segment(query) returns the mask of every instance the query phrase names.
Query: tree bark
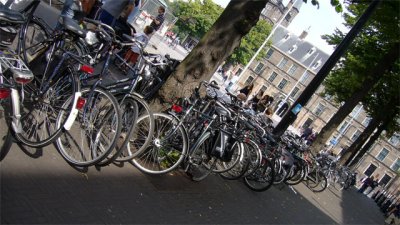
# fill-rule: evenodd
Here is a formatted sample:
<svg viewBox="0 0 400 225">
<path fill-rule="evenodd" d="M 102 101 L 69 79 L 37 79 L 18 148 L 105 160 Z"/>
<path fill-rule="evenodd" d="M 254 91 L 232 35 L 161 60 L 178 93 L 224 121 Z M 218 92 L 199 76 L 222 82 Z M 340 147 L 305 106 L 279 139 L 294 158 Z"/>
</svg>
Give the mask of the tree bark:
<svg viewBox="0 0 400 225">
<path fill-rule="evenodd" d="M 172 76 L 170 76 L 159 92 L 155 100 L 152 103 L 152 109 L 162 109 L 164 104 L 172 101 L 177 97 L 186 96 L 190 95 L 192 89 L 204 80 L 208 81 L 216 70 L 218 66 L 224 62 L 226 58 L 230 56 L 236 47 L 238 47 L 243 36 L 245 36 L 258 21 L 263 10 L 268 0 L 259 0 L 257 1 L 231 1 L 217 20 L 210 29 L 185 59 L 180 64 Z"/>
<path fill-rule="evenodd" d="M 374 117 L 372 119 L 360 136 L 350 145 L 344 154 L 340 159 L 340 163 L 344 165 L 347 165 L 350 160 L 355 156 L 362 146 L 368 139 L 374 131 L 379 125 L 381 121 L 378 118 Z"/>
<path fill-rule="evenodd" d="M 380 136 L 383 131 L 388 124 L 390 120 L 389 117 L 385 122 L 380 125 L 379 126 L 377 131 L 372 135 L 368 141 L 358 153 L 354 158 L 354 159 L 346 164 L 347 165 L 350 167 L 352 167 L 358 163 L 360 161 L 361 157 L 365 155 L 365 154 L 369 149 L 375 142 Z"/>
<path fill-rule="evenodd" d="M 394 64 L 399 57 L 399 51 L 400 43 L 398 42 L 393 44 L 385 55 L 381 59 L 365 76 L 367 77 L 364 81 L 360 89 L 354 92 L 350 98 L 345 102 L 323 128 L 318 135 L 316 139 L 311 146 L 311 151 L 317 153 L 322 149 L 329 138 L 334 132 L 338 126 L 354 108 L 374 86 L 378 82 L 381 77 L 381 75 L 391 70 Z"/>
</svg>

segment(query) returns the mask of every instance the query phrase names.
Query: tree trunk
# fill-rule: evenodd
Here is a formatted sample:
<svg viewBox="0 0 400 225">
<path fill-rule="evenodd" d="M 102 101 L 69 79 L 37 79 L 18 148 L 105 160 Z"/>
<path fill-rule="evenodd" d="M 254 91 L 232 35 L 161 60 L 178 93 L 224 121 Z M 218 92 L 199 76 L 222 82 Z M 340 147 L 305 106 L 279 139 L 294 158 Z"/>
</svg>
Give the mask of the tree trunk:
<svg viewBox="0 0 400 225">
<path fill-rule="evenodd" d="M 357 164 L 361 158 L 368 150 L 373 144 L 380 136 L 383 131 L 384 130 L 385 130 L 390 123 L 393 117 L 396 113 L 396 112 L 391 113 L 393 114 L 387 115 L 386 115 L 379 126 L 378 125 L 378 130 L 371 136 L 369 140 L 359 152 L 358 154 L 355 154 L 355 158 L 353 155 L 346 163 L 346 165 L 351 166 L 353 166 Z"/>
<path fill-rule="evenodd" d="M 311 146 L 311 151 L 316 153 L 320 151 L 324 146 L 328 139 L 334 132 L 338 126 L 354 108 L 374 86 L 378 82 L 381 77 L 381 75 L 391 70 L 394 64 L 399 57 L 399 51 L 400 43 L 398 42 L 392 45 L 387 52 L 381 59 L 365 76 L 367 77 L 364 81 L 359 90 L 355 91 L 352 95 L 339 109 L 323 128 L 318 135 L 316 139 Z"/>
<path fill-rule="evenodd" d="M 217 20 L 196 46 L 184 60 L 180 64 L 172 76 L 170 76 L 159 92 L 157 98 L 152 104 L 153 109 L 160 109 L 164 107 L 156 107 L 156 105 L 163 105 L 174 100 L 177 97 L 186 96 L 190 95 L 192 89 L 204 80 L 208 81 L 216 70 L 218 66 L 224 62 L 226 58 L 230 56 L 236 47 L 238 47 L 243 36 L 245 36 L 258 21 L 260 17 L 261 12 L 264 8 L 268 0 L 261 0 L 257 1 L 231 1 Z"/>
<path fill-rule="evenodd" d="M 378 118 L 374 117 L 369 123 L 368 125 L 362 133 L 351 145 L 340 159 L 341 164 L 346 165 L 348 164 L 351 159 L 355 156 L 362 146 L 368 139 L 374 131 L 379 125 L 381 121 Z"/>
</svg>

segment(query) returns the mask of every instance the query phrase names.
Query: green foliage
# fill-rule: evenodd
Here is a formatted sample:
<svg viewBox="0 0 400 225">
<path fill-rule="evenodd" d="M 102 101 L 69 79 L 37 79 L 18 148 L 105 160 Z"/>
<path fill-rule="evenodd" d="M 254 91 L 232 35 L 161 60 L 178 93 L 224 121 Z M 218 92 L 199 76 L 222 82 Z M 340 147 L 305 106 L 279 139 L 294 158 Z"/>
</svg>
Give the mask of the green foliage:
<svg viewBox="0 0 400 225">
<path fill-rule="evenodd" d="M 178 0 L 173 3 L 171 8 L 174 15 L 178 17 L 178 19 L 175 25 L 174 32 L 179 33 L 184 33 L 196 38 L 199 39 L 208 31 L 223 11 L 223 8 L 216 4 L 211 0 L 192 0 L 186 1 Z"/>
<path fill-rule="evenodd" d="M 365 79 L 372 78 L 365 76 L 370 68 L 376 66 L 376 62 L 386 53 L 392 44 L 399 41 L 400 34 L 398 9 L 400 8 L 400 1 L 383 1 L 344 55 L 342 59 L 324 82 L 326 94 L 333 96 L 337 102 L 346 101 L 352 94 L 355 90 L 359 89 Z M 399 129 L 399 124 L 397 123 L 399 115 L 399 86 L 400 82 L 399 59 L 391 71 L 385 74 L 376 74 L 373 76 L 379 76 L 380 80 L 370 92 L 366 96 L 363 103 L 371 117 L 375 117 L 382 114 L 387 115 L 394 113 L 395 115 L 388 128 L 388 134 Z M 349 12 L 344 14 L 345 24 L 348 28 L 352 27 L 368 6 L 368 1 L 363 1 L 360 3 L 356 3 L 346 6 Z M 333 35 L 324 35 L 323 37 L 330 45 L 338 45 L 343 39 L 345 34 L 336 29 Z M 392 111 L 381 112 L 384 104 L 393 104 Z"/>
<path fill-rule="evenodd" d="M 247 64 L 265 40 L 271 31 L 271 25 L 264 20 L 260 20 L 251 30 L 246 36 L 244 36 L 239 47 L 235 49 L 231 56 L 228 58 L 227 62 L 234 65 L 236 64 L 240 64 L 244 65 Z M 262 58 L 266 56 L 266 52 L 267 51 L 263 50 L 259 53 L 258 58 Z"/>
</svg>

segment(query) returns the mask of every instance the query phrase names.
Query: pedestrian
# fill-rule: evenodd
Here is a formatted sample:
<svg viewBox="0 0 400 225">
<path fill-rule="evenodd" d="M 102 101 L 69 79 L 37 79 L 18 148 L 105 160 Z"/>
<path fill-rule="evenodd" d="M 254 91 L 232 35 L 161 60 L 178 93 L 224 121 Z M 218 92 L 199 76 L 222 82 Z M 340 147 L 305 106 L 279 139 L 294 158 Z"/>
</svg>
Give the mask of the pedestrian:
<svg viewBox="0 0 400 225">
<path fill-rule="evenodd" d="M 241 100 L 244 101 L 246 101 L 248 97 L 251 93 L 254 86 L 254 83 L 252 83 L 239 90 L 239 93 L 237 97 Z"/>
<path fill-rule="evenodd" d="M 99 16 L 99 19 L 101 22 L 111 26 L 112 27 L 114 26 L 115 22 L 120 16 L 123 11 L 124 11 L 125 9 L 128 16 L 133 9 L 135 5 L 135 1 L 133 0 L 119 0 L 115 1 L 109 0 L 102 5 L 102 10 Z"/>
<path fill-rule="evenodd" d="M 255 111 L 257 110 L 257 106 L 259 102 L 260 102 L 263 97 L 263 91 L 260 90 L 250 101 L 251 105 L 251 108 Z"/>
<path fill-rule="evenodd" d="M 399 199 L 398 199 L 393 208 L 390 209 L 387 213 L 387 218 L 385 220 L 385 224 L 390 225 L 400 225 L 400 203 Z"/>
<path fill-rule="evenodd" d="M 159 6 L 158 11 L 158 15 L 156 17 L 152 16 L 146 16 L 151 19 L 152 19 L 152 21 L 150 25 L 154 30 L 154 32 L 150 37 L 156 32 L 157 32 L 164 22 L 165 18 L 165 8 L 163 6 Z"/>
<path fill-rule="evenodd" d="M 131 49 L 125 54 L 124 61 L 128 62 L 128 64 L 133 65 L 135 65 L 139 56 L 140 56 L 141 51 L 140 48 L 142 47 L 144 49 L 147 45 L 149 41 L 149 34 L 150 36 L 153 32 L 153 28 L 149 26 L 146 26 L 143 31 L 142 33 L 136 33 L 134 34 L 134 38 L 140 42 L 144 44 L 140 47 L 140 46 L 136 45 L 132 45 Z M 122 67 L 122 69 L 125 73 L 127 69 L 127 67 Z"/>
<path fill-rule="evenodd" d="M 309 135 L 313 133 L 313 128 L 311 127 L 306 127 L 303 131 L 301 137 L 301 139 L 306 140 L 306 139 Z"/>
<path fill-rule="evenodd" d="M 269 113 L 272 112 L 272 109 L 268 107 L 273 103 L 274 99 L 273 97 L 268 95 L 264 95 L 261 100 L 257 103 L 257 110 L 261 112 L 263 112 L 267 110 L 265 109 L 269 109 Z"/>
<path fill-rule="evenodd" d="M 359 193 L 363 193 L 366 189 L 367 188 L 370 186 L 373 180 L 373 176 L 372 178 L 370 177 L 366 177 L 361 180 L 362 185 L 358 191 Z"/>
<path fill-rule="evenodd" d="M 142 5 L 142 0 L 135 0 L 134 3 L 134 7 L 132 11 L 130 13 L 127 19 L 127 22 L 131 24 L 133 23 L 137 16 L 140 12 L 140 9 Z"/>
<path fill-rule="evenodd" d="M 316 138 L 317 134 L 316 132 L 312 132 L 306 139 L 306 143 L 307 145 L 311 145 L 314 141 Z"/>
<path fill-rule="evenodd" d="M 378 185 L 378 180 L 379 179 L 375 178 L 371 181 L 371 183 L 368 189 L 369 190 L 366 190 L 365 194 L 367 195 L 373 191 Z"/>
</svg>

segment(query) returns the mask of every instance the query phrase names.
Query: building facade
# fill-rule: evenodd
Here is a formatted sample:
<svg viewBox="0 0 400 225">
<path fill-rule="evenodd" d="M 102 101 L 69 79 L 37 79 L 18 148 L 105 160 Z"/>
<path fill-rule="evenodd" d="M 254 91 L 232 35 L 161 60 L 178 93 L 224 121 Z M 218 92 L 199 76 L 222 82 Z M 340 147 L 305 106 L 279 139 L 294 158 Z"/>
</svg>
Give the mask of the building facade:
<svg viewBox="0 0 400 225">
<path fill-rule="evenodd" d="M 274 96 L 274 103 L 271 108 L 274 112 L 274 117 L 279 121 L 281 117 L 285 114 L 299 95 L 316 75 L 321 67 L 330 56 L 303 39 L 308 35 L 305 31 L 299 36 L 292 34 L 284 27 L 280 25 L 277 29 L 271 39 L 273 45 L 267 48 L 265 58 L 254 61 L 239 79 L 234 89 L 238 90 L 243 87 L 251 83 L 255 84 L 253 90 L 248 99 L 253 98 L 260 90 L 266 95 Z M 397 135 L 388 140 L 381 139 L 373 146 L 365 157 L 361 161 L 357 167 L 358 173 L 362 176 L 375 176 L 382 185 L 392 189 L 399 186 L 399 172 L 400 163 L 399 136 Z M 293 126 L 294 130 L 300 133 L 304 128 L 311 127 L 317 133 L 321 130 L 337 111 L 339 106 L 330 97 L 323 94 L 325 88 L 321 85 L 309 101 L 306 106 L 302 107 Z M 358 104 L 347 117 L 338 127 L 327 143 L 327 144 L 336 155 L 341 155 L 342 151 L 350 146 L 361 134 L 371 120 L 361 104 Z M 237 74 L 241 74 L 241 68 L 237 66 L 236 70 Z"/>
</svg>

